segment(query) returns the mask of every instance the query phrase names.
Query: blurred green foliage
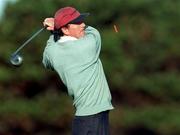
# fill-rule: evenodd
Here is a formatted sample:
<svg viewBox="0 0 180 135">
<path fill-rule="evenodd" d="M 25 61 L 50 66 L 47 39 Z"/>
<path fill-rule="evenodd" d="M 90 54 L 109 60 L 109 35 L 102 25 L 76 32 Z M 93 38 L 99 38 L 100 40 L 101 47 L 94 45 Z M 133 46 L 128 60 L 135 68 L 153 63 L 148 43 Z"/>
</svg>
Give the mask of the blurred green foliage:
<svg viewBox="0 0 180 135">
<path fill-rule="evenodd" d="M 131 129 L 133 135 L 140 134 L 132 129 L 135 128 L 141 130 L 143 128 L 148 129 L 145 134 L 150 134 L 165 135 L 179 135 L 180 131 L 178 127 L 180 126 L 180 112 L 179 108 L 180 100 L 180 37 L 179 39 L 180 31 L 180 0 L 115 0 L 111 1 L 107 0 L 71 0 L 67 1 L 63 0 L 32 0 L 28 1 L 20 0 L 13 4 L 9 4 L 6 8 L 4 16 L 0 23 L 0 39 L 1 43 L 0 50 L 0 134 L 8 134 L 19 135 L 23 134 L 44 135 L 55 134 L 70 134 L 71 122 L 73 115 L 73 108 L 71 104 L 71 99 L 63 92 L 67 90 L 54 72 L 46 70 L 41 63 L 43 50 L 50 33 L 47 31 L 39 35 L 29 43 L 29 45 L 20 52 L 24 58 L 24 64 L 20 67 L 16 68 L 9 64 L 9 60 L 10 54 L 40 28 L 45 17 L 53 17 L 55 11 L 64 6 L 73 6 L 81 12 L 90 12 L 91 14 L 86 21 L 87 24 L 95 27 L 100 31 L 102 38 L 102 50 L 100 55 L 111 90 L 114 105 L 116 109 L 111 112 L 111 131 L 113 135 L 131 135 Z M 113 26 L 116 25 L 120 32 L 116 33 Z"/>
</svg>

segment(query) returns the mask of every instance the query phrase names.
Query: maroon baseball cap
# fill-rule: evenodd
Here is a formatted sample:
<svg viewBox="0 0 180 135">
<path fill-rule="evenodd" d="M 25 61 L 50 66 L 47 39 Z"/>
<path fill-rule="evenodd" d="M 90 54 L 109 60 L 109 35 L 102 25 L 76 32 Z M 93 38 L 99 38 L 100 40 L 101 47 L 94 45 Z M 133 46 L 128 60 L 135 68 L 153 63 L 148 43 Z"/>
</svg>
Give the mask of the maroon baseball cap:
<svg viewBox="0 0 180 135">
<path fill-rule="evenodd" d="M 90 14 L 88 13 L 80 13 L 79 11 L 72 7 L 65 7 L 60 9 L 55 13 L 54 20 L 54 25 L 55 29 L 58 29 L 64 26 L 69 23 L 74 23 L 74 24 L 78 23 L 83 22 L 83 21 L 85 18 L 86 17 Z"/>
</svg>

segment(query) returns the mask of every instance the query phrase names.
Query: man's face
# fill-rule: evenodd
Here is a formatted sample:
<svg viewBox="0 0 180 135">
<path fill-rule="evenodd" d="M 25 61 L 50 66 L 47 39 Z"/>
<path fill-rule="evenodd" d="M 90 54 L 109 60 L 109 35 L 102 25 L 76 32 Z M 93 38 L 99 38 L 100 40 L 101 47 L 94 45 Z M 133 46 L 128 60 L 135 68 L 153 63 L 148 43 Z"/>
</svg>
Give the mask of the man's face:
<svg viewBox="0 0 180 135">
<path fill-rule="evenodd" d="M 81 22 L 83 23 L 73 24 L 68 24 L 68 25 L 65 29 L 64 31 L 63 29 L 63 32 L 65 35 L 77 38 L 80 38 L 84 36 L 85 34 L 85 30 L 84 32 L 85 27 L 85 23 Z"/>
</svg>

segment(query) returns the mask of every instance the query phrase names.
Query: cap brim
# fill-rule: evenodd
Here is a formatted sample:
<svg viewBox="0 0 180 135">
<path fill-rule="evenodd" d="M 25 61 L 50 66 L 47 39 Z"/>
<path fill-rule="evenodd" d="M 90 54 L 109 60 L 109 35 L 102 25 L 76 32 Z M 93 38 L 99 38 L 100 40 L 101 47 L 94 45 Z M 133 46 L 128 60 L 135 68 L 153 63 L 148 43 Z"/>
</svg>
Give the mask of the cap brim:
<svg viewBox="0 0 180 135">
<path fill-rule="evenodd" d="M 86 17 L 90 15 L 90 13 L 83 13 L 81 14 L 80 15 L 80 16 L 70 22 L 68 22 L 74 24 L 83 22 Z"/>
</svg>

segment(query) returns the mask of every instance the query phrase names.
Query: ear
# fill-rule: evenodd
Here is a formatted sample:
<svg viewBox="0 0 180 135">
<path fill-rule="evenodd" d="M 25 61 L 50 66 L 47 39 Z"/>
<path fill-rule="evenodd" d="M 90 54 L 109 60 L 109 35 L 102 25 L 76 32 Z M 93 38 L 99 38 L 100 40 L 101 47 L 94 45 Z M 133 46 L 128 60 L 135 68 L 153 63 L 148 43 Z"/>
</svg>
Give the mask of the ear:
<svg viewBox="0 0 180 135">
<path fill-rule="evenodd" d="M 64 34 L 65 35 L 69 35 L 69 31 L 67 27 L 62 27 L 61 29 Z"/>
</svg>

